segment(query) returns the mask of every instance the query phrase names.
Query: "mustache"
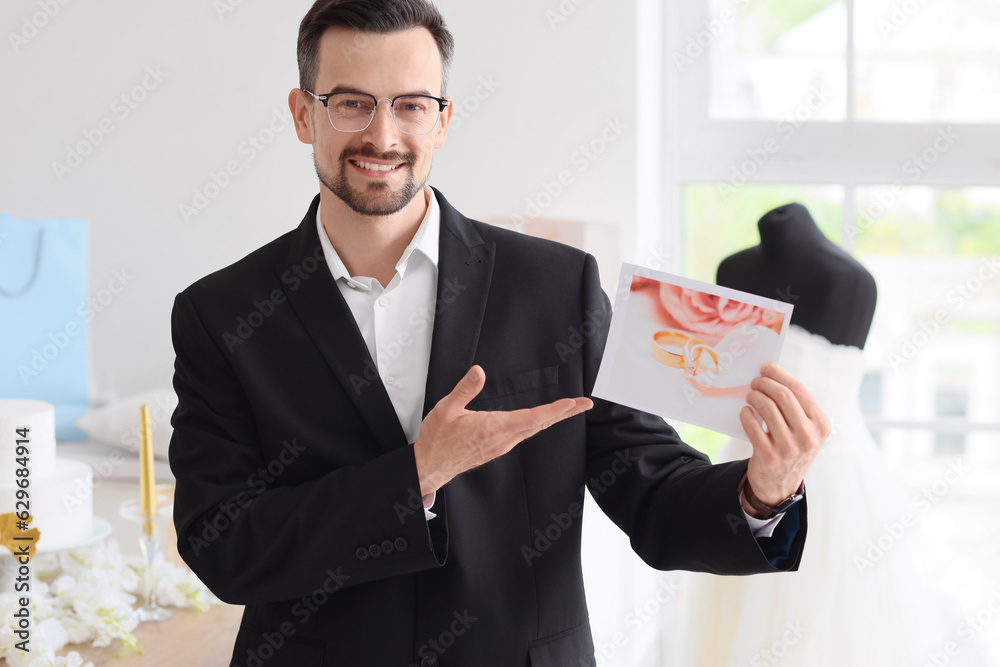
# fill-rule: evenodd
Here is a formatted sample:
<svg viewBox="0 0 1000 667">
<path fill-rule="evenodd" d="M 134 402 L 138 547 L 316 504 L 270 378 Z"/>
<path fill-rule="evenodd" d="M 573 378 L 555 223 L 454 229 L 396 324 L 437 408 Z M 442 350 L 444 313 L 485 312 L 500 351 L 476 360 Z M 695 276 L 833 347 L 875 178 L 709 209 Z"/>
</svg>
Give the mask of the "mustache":
<svg viewBox="0 0 1000 667">
<path fill-rule="evenodd" d="M 379 152 L 368 147 L 346 150 L 341 153 L 341 160 L 345 161 L 349 159 L 366 158 L 382 160 L 389 162 L 403 162 L 410 164 L 414 162 L 415 156 L 411 153 L 405 153 L 398 151 Z"/>
</svg>

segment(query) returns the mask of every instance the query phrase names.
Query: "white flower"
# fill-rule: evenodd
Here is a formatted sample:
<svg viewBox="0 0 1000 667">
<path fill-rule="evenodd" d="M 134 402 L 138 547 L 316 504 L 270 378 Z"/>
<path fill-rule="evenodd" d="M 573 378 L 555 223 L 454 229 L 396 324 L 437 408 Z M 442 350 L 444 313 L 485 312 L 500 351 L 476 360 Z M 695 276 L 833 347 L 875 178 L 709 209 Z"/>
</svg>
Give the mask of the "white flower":
<svg viewBox="0 0 1000 667">
<path fill-rule="evenodd" d="M 158 553 L 151 567 L 152 589 L 159 604 L 183 608 L 193 607 L 203 612 L 213 605 L 222 604 L 190 570 L 176 566 Z M 129 556 L 124 560 L 135 572 L 139 580 L 137 595 L 145 595 L 145 562 L 140 556 Z"/>
<path fill-rule="evenodd" d="M 9 592 L 0 593 L 0 656 L 12 667 L 93 667 L 92 663 L 84 663 L 79 653 L 73 651 L 62 657 L 56 654 L 68 644 L 90 642 L 94 646 L 106 646 L 116 639 L 124 646 L 138 648 L 138 642 L 132 632 L 140 623 L 133 608 L 144 596 L 145 563 L 141 557 L 122 555 L 114 538 L 101 543 L 52 554 L 38 554 L 32 560 L 31 602 L 30 610 L 34 626 L 30 639 L 31 653 L 24 653 L 15 645 L 23 639 L 15 633 L 18 628 L 16 613 L 20 610 L 19 596 Z M 150 570 L 153 591 L 161 606 L 194 607 L 201 611 L 222 603 L 188 570 L 175 565 L 159 554 Z"/>
</svg>

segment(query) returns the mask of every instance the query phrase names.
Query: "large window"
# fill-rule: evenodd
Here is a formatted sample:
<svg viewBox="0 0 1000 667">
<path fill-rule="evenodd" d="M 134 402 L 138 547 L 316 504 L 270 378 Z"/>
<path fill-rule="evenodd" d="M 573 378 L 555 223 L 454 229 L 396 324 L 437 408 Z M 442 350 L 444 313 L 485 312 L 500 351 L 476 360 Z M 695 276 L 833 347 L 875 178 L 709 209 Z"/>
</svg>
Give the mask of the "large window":
<svg viewBox="0 0 1000 667">
<path fill-rule="evenodd" d="M 878 305 L 865 352 L 867 368 L 860 399 L 871 430 L 893 475 L 911 492 L 918 493 L 956 459 L 971 471 L 930 512 L 918 530 L 933 547 L 926 556 L 939 575 L 927 584 L 964 614 L 975 613 L 1000 585 L 1000 521 L 995 510 L 1000 504 L 1000 161 L 1000 5 L 994 0 L 863 0 L 706 0 L 655 7 L 640 1 L 640 12 L 663 23 L 665 40 L 640 45 L 640 104 L 654 104 L 654 112 L 640 113 L 640 132 L 663 138 L 660 157 L 640 156 L 640 180 L 655 173 L 662 196 L 649 196 L 650 180 L 640 182 L 639 236 L 634 260 L 642 263 L 653 248 L 670 257 L 668 269 L 714 283 L 717 264 L 729 254 L 758 243 L 756 222 L 769 209 L 795 200 L 807 207 L 825 234 L 857 258 L 875 277 L 879 291 Z M 1000 620 L 976 636 L 977 648 L 994 664 L 1000 664 Z M 689 441 L 713 454 L 723 438 L 686 426 L 681 430 Z M 642 64 L 658 49 L 657 66 Z"/>
<path fill-rule="evenodd" d="M 844 0 L 710 0 L 707 29 L 713 39 L 702 36 L 701 42 L 710 42 L 709 116 L 719 119 L 780 119 L 801 102 L 802 91 L 825 90 L 824 103 L 814 111 L 814 120 L 841 121 L 849 117 L 867 121 L 989 123 L 1000 121 L 1000 42 L 995 34 L 1000 21 L 1000 6 L 993 0 L 951 0 L 941 3 L 912 0 L 866 0 L 857 3 Z"/>
</svg>

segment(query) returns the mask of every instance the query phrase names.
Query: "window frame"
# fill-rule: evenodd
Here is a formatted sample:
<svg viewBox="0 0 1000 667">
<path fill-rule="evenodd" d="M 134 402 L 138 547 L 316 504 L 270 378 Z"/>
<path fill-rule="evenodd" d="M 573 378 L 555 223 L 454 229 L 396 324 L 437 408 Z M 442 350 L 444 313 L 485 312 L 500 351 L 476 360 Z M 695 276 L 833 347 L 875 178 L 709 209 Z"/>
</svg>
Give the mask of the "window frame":
<svg viewBox="0 0 1000 667">
<path fill-rule="evenodd" d="M 679 0 L 637 0 L 637 128 L 641 139 L 637 153 L 637 215 L 633 262 L 680 274 L 684 253 L 669 250 L 684 247 L 683 195 L 686 184 L 727 183 L 735 167 L 748 157 L 746 151 L 758 147 L 776 135 L 776 121 L 748 120 L 716 120 L 708 117 L 710 62 L 709 48 L 680 70 L 672 58 L 711 21 L 707 0 L 685 4 Z M 858 234 L 856 194 L 859 187 L 906 186 L 953 187 L 1000 186 L 1000 160 L 990 148 L 1000 146 L 1000 124 L 877 122 L 856 120 L 853 103 L 856 89 L 854 42 L 855 0 L 845 0 L 847 12 L 846 76 L 847 106 L 844 121 L 807 121 L 797 128 L 746 182 L 754 184 L 842 185 L 844 189 L 840 245 L 850 253 Z M 871 417 L 868 424 L 875 430 L 890 428 L 916 428 L 945 433 L 1000 430 L 1000 422 L 972 423 L 958 419 L 899 420 Z M 950 129 L 958 138 L 932 165 L 913 179 L 913 170 L 904 171 L 915 156 L 932 147 L 939 134 Z M 642 146 L 663 146 L 661 151 L 644 150 Z"/>
</svg>

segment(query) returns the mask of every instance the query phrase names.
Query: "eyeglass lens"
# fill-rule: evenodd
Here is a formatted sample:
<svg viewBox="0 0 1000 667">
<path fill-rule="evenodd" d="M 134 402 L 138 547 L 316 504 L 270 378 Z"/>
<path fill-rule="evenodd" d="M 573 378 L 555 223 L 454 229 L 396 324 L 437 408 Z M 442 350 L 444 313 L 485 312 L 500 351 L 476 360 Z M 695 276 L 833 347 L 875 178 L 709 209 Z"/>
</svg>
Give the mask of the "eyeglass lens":
<svg viewBox="0 0 1000 667">
<path fill-rule="evenodd" d="M 340 131 L 351 132 L 364 130 L 370 123 L 374 115 L 375 109 L 374 99 L 367 95 L 351 93 L 336 93 L 329 96 L 327 108 L 332 126 Z M 408 134 L 425 134 L 431 131 L 437 122 L 439 114 L 439 104 L 435 99 L 424 96 L 403 96 L 395 99 L 392 110 L 397 127 L 402 132 Z"/>
</svg>

